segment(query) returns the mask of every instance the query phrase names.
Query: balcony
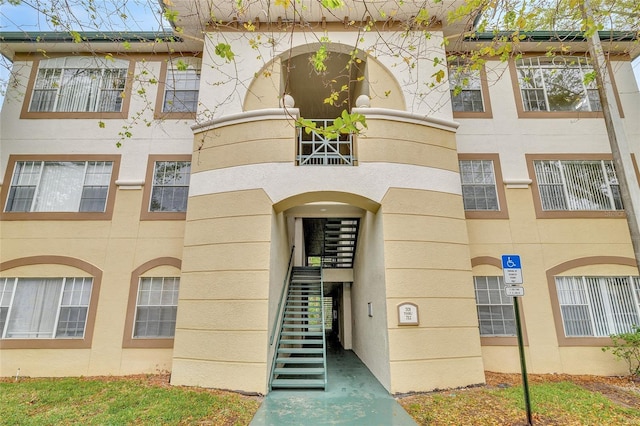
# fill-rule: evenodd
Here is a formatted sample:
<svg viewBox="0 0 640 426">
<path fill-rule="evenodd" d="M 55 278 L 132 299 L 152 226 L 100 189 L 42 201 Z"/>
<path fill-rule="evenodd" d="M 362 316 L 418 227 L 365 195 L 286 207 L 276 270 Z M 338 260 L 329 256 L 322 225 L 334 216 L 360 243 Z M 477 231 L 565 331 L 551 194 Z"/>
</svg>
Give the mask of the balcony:
<svg viewBox="0 0 640 426">
<path fill-rule="evenodd" d="M 316 165 L 325 166 L 333 166 L 340 165 L 353 166 L 355 161 L 353 146 L 353 134 L 340 134 L 334 138 L 329 138 L 314 131 L 307 133 L 304 128 L 299 127 L 297 130 L 298 147 L 297 152 L 297 165 L 302 166 Z M 318 128 L 325 128 L 334 122 L 331 120 L 313 120 L 316 124 Z"/>
</svg>

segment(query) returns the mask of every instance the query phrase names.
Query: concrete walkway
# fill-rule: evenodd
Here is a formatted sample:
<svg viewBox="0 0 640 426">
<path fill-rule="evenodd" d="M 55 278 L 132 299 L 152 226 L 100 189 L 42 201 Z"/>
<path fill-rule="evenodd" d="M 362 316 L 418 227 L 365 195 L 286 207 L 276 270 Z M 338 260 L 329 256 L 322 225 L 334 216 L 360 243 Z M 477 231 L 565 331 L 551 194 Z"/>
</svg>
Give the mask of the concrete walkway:
<svg viewBox="0 0 640 426">
<path fill-rule="evenodd" d="M 335 349 L 327 354 L 328 380 L 328 390 L 300 391 L 273 391 L 268 393 L 249 426 L 286 425 L 308 426 L 321 425 L 416 426 L 415 422 L 400 405 L 383 387 L 353 352 Z"/>
</svg>

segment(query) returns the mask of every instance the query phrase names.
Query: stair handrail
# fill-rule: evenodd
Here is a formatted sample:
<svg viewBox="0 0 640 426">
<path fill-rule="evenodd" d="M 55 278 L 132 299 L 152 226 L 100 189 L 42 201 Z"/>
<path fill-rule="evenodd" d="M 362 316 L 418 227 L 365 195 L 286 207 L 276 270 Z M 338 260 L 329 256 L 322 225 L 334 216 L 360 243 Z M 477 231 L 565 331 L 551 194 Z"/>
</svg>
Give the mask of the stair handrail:
<svg viewBox="0 0 640 426">
<path fill-rule="evenodd" d="M 274 319 L 274 323 L 272 328 L 269 342 L 270 346 L 273 345 L 273 341 L 275 336 L 278 323 L 280 318 L 284 299 L 286 295 L 286 291 L 290 282 L 290 277 L 292 269 L 292 263 L 294 252 L 295 246 L 296 245 L 292 246 L 287 269 L 287 273 L 286 273 L 278 306 L 276 315 Z"/>
<path fill-rule="evenodd" d="M 324 294 L 324 283 L 323 274 L 324 268 L 320 267 L 320 280 L 321 290 L 320 294 L 321 310 L 322 337 L 323 358 L 324 376 L 324 389 L 327 390 L 327 363 L 326 344 L 325 317 Z"/>
<path fill-rule="evenodd" d="M 284 316 L 282 312 L 283 301 L 284 301 L 287 294 L 287 290 L 291 281 L 292 263 L 295 246 L 294 244 L 291 249 L 287 270 L 284 281 L 276 315 L 274 319 L 274 322 L 270 337 L 270 346 L 272 346 L 274 338 L 276 334 L 277 326 L 282 323 Z M 278 342 L 274 351 L 270 372 L 269 377 L 269 391 L 272 391 L 272 382 L 276 365 L 276 361 L 278 356 L 278 349 L 280 338 L 280 333 L 278 333 Z"/>
</svg>

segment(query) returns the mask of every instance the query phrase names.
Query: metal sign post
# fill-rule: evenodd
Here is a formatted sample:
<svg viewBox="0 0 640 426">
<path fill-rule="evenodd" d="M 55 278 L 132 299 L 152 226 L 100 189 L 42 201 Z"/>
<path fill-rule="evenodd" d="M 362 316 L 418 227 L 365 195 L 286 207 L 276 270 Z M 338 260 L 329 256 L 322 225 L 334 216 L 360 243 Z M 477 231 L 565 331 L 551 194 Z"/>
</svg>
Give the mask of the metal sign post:
<svg viewBox="0 0 640 426">
<path fill-rule="evenodd" d="M 532 426 L 532 417 L 529 388 L 528 381 L 522 334 L 522 327 L 520 319 L 519 305 L 518 298 L 524 295 L 524 289 L 519 286 L 510 287 L 516 284 L 522 284 L 522 269 L 519 255 L 502 255 L 502 262 L 505 284 L 511 285 L 505 288 L 505 293 L 509 296 L 513 296 L 514 311 L 516 323 L 517 338 L 520 361 L 527 420 L 527 425 Z"/>
</svg>

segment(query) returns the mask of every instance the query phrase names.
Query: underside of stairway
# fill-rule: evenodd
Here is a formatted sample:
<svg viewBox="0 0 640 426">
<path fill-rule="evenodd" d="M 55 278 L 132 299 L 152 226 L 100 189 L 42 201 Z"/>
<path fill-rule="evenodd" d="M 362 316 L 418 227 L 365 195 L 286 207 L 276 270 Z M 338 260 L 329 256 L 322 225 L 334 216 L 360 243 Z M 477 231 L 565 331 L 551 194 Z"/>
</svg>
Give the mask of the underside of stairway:
<svg viewBox="0 0 640 426">
<path fill-rule="evenodd" d="M 275 364 L 270 382 L 270 389 L 325 389 L 327 380 L 326 363 L 326 353 L 323 318 L 323 302 L 321 269 L 317 267 L 293 267 L 285 305 L 282 323 L 277 344 Z"/>
</svg>

